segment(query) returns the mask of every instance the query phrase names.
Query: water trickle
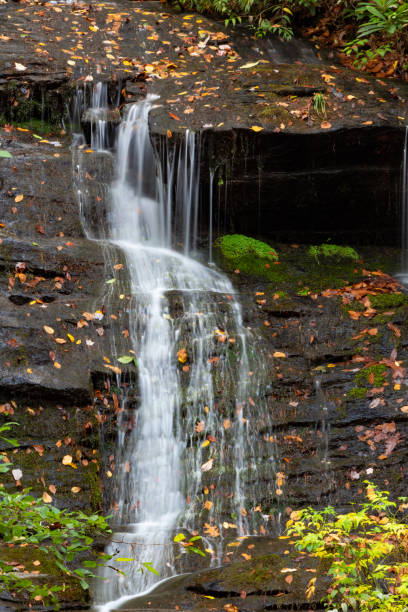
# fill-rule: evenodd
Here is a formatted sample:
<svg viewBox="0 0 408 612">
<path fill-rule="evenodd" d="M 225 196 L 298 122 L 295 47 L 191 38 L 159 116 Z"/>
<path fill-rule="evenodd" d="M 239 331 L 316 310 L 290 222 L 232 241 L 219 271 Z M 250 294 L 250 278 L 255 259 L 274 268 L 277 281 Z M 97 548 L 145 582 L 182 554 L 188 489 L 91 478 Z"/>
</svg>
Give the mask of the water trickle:
<svg viewBox="0 0 408 612">
<path fill-rule="evenodd" d="M 401 216 L 402 220 L 402 234 L 401 238 L 402 242 L 402 268 L 401 273 L 399 276 L 401 280 L 404 284 L 408 285 L 408 126 L 406 127 L 405 136 L 403 157 L 402 180 Z"/>
<path fill-rule="evenodd" d="M 262 390 L 266 375 L 259 347 L 255 352 L 250 332 L 243 325 L 241 308 L 229 279 L 212 267 L 206 267 L 188 255 L 197 249 L 199 182 L 199 139 L 187 131 L 183 147 L 167 152 L 165 163 L 166 185 L 149 137 L 148 116 L 154 97 L 130 107 L 120 126 L 115 155 L 103 150 L 90 155 L 80 148 L 75 153 L 76 176 L 84 226 L 89 237 L 120 251 L 124 256 L 129 277 L 131 298 L 128 311 L 130 338 L 137 358 L 139 403 L 136 410 L 124 400 L 118 425 L 118 446 L 115 458 L 117 498 L 110 552 L 134 561 L 117 564 L 126 576 L 111 572 L 99 590 L 98 599 L 106 611 L 116 607 L 119 600 L 147 590 L 158 580 L 153 573 L 139 571 L 140 563 L 148 561 L 165 578 L 183 570 L 184 554 L 181 561 L 175 559 L 172 537 L 178 530 L 199 531 L 213 551 L 212 563 L 220 562 L 224 540 L 248 533 L 268 519 L 258 511 L 260 481 L 266 487 L 274 481 L 275 465 L 270 422 Z M 95 198 L 87 182 L 87 164 L 105 163 L 114 165 L 114 178 L 108 186 L 103 170 L 98 192 L 99 224 L 95 222 Z M 173 240 L 183 239 L 182 253 L 172 248 Z M 276 502 L 273 491 L 263 494 L 271 506 Z M 92 103 L 105 104 L 97 90 Z M 94 113 L 95 122 L 102 120 Z M 106 266 L 111 265 L 111 253 Z"/>
</svg>

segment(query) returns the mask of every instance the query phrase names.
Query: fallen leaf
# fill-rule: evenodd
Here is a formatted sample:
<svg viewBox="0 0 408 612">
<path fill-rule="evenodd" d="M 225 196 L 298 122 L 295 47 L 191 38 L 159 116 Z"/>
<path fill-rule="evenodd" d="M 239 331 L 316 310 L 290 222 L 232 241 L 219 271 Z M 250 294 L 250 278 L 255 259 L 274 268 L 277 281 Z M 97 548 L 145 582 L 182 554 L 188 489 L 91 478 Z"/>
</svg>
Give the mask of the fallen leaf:
<svg viewBox="0 0 408 612">
<path fill-rule="evenodd" d="M 204 472 L 206 472 L 212 469 L 214 460 L 212 457 L 211 459 L 206 462 L 201 466 L 201 470 Z"/>
<path fill-rule="evenodd" d="M 52 497 L 46 492 L 45 491 L 42 495 L 42 498 L 45 503 L 51 503 L 52 501 Z"/>
<path fill-rule="evenodd" d="M 238 68 L 242 69 L 245 69 L 252 68 L 256 66 L 260 63 L 260 60 L 259 60 L 255 62 L 250 62 L 243 65 Z"/>
<path fill-rule="evenodd" d="M 260 126 L 251 126 L 251 130 L 255 132 L 259 132 L 263 130 L 264 128 Z"/>
<path fill-rule="evenodd" d="M 17 481 L 21 479 L 23 475 L 21 469 L 15 468 L 17 469 L 13 469 L 12 472 L 13 478 Z"/>
</svg>

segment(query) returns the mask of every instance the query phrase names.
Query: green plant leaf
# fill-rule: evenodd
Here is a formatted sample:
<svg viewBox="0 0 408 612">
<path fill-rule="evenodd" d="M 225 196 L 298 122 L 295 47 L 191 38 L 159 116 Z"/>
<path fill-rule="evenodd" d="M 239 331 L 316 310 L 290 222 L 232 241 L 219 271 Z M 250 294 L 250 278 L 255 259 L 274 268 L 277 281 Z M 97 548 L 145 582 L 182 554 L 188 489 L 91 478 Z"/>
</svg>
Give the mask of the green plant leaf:
<svg viewBox="0 0 408 612">
<path fill-rule="evenodd" d="M 142 564 L 144 568 L 145 568 L 152 573 L 159 576 L 160 575 L 158 571 L 152 566 L 151 562 L 145 562 Z"/>
<path fill-rule="evenodd" d="M 123 355 L 117 359 L 120 363 L 127 364 L 134 362 L 136 365 L 136 360 L 134 356 L 128 355 Z"/>
</svg>

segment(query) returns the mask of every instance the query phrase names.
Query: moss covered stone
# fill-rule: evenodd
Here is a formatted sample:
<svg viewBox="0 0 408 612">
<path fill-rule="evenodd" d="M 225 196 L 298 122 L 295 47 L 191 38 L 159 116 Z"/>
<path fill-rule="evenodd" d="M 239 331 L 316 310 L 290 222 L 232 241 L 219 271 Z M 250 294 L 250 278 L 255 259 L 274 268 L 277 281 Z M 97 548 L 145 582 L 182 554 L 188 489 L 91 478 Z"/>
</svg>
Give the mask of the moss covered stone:
<svg viewBox="0 0 408 612">
<path fill-rule="evenodd" d="M 325 258 L 346 259 L 359 260 L 359 255 L 353 248 L 349 246 L 343 246 L 327 243 L 319 245 L 313 245 L 309 247 L 308 254 L 312 257 L 318 259 L 323 257 Z"/>
<path fill-rule="evenodd" d="M 277 262 L 279 258 L 276 250 L 266 243 L 256 239 L 239 234 L 233 234 L 220 237 L 215 244 L 220 250 L 225 261 L 230 268 L 238 268 L 241 272 L 257 276 L 265 277 L 271 279 L 270 271 L 271 265 Z"/>
<path fill-rule="evenodd" d="M 220 247 L 223 254 L 227 259 L 232 259 L 236 260 L 249 255 L 264 259 L 271 261 L 277 261 L 279 258 L 275 250 L 269 245 L 259 240 L 239 234 L 224 235 L 217 241 L 217 245 Z"/>
</svg>

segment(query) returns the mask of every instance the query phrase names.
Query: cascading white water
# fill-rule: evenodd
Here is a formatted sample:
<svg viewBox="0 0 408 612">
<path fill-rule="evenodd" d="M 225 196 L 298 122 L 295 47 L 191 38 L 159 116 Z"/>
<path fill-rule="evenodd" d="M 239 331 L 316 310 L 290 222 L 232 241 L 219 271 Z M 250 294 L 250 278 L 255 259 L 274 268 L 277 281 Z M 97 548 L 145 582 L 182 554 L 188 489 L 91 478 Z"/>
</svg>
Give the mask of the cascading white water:
<svg viewBox="0 0 408 612">
<path fill-rule="evenodd" d="M 106 221 L 103 232 L 89 221 L 94 207 L 85 179 L 88 156 L 77 151 L 77 176 L 79 196 L 85 228 L 90 238 L 105 239 L 124 254 L 130 282 L 129 330 L 138 365 L 139 404 L 136 411 L 124 405 L 120 415 L 116 468 L 117 498 L 111 552 L 135 560 L 117 564 L 126 575 L 107 573 L 97 598 L 106 611 L 118 606 L 118 600 L 146 591 L 158 579 L 153 573 L 139 571 L 141 562 L 150 562 L 163 578 L 176 573 L 172 536 L 176 529 L 203 530 L 203 524 L 218 531 L 213 540 L 214 559 L 221 554 L 223 537 L 228 535 L 221 525 L 227 519 L 225 530 L 233 528 L 233 535 L 248 533 L 251 522 L 247 510 L 256 507 L 258 491 L 258 470 L 262 461 L 264 481 L 272 480 L 274 471 L 273 452 L 265 459 L 260 450 L 262 440 L 269 441 L 270 423 L 260 395 L 260 381 L 251 371 L 248 347 L 249 334 L 242 321 L 241 309 L 229 280 L 215 269 L 206 267 L 187 255 L 197 247 L 198 208 L 198 152 L 194 135 L 187 132 L 184 146 L 167 156 L 167 187 L 163 183 L 148 134 L 148 114 L 154 99 L 150 98 L 130 108 L 119 129 L 116 159 L 116 177 L 105 197 Z M 171 248 L 173 233 L 183 237 L 184 255 Z M 180 349 L 185 350 L 187 360 L 183 370 L 176 357 Z M 125 421 L 133 422 L 132 430 L 120 426 Z M 172 206 L 172 192 L 176 194 L 176 206 Z"/>
</svg>

